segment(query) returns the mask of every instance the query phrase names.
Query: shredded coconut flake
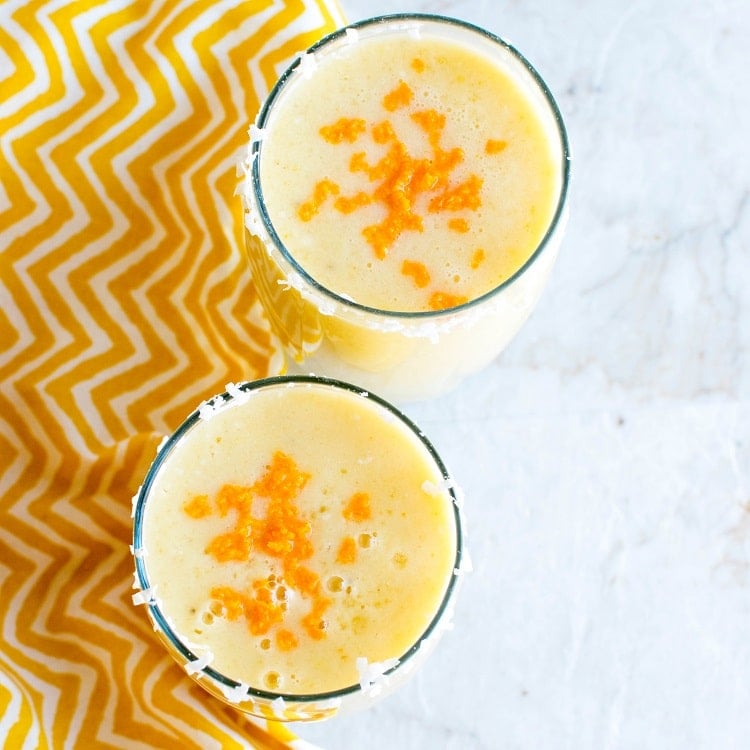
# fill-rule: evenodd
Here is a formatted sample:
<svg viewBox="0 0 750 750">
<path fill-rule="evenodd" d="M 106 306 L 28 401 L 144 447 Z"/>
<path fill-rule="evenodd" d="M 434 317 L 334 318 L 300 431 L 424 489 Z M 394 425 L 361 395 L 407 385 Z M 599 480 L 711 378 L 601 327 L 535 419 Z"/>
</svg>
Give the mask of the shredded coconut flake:
<svg viewBox="0 0 750 750">
<path fill-rule="evenodd" d="M 470 557 L 468 550 L 464 549 L 462 553 L 461 561 L 458 569 L 455 569 L 454 571 L 456 575 L 461 575 L 473 572 L 473 563 Z"/>
<path fill-rule="evenodd" d="M 247 210 L 245 213 L 245 226 L 251 235 L 263 239 L 264 235 L 264 227 L 257 213 L 253 210 Z"/>
<path fill-rule="evenodd" d="M 440 491 L 438 486 L 433 482 L 429 480 L 425 480 L 421 485 L 421 489 L 427 494 L 431 496 L 435 496 L 439 494 Z"/>
<path fill-rule="evenodd" d="M 299 69 L 305 79 L 309 79 L 315 71 L 317 67 L 317 62 L 314 55 L 306 52 L 300 56 L 300 59 Z"/>
<path fill-rule="evenodd" d="M 232 688 L 223 684 L 221 686 L 222 691 L 226 699 L 231 703 L 238 703 L 249 700 L 248 694 L 249 685 L 244 683 L 240 683 Z"/>
<path fill-rule="evenodd" d="M 226 384 L 225 389 L 232 399 L 238 403 L 244 403 L 251 397 L 248 391 L 241 388 L 239 384 L 231 383 L 232 382 Z"/>
<path fill-rule="evenodd" d="M 290 274 L 290 280 L 293 286 L 299 291 L 302 298 L 314 305 L 323 316 L 332 316 L 336 314 L 338 310 L 338 305 L 334 300 L 323 297 L 319 294 L 309 289 L 299 276 Z"/>
<path fill-rule="evenodd" d="M 185 663 L 184 667 L 186 672 L 190 675 L 195 674 L 201 671 L 213 661 L 214 655 L 209 649 L 200 657 L 192 661 Z"/>
<path fill-rule="evenodd" d="M 350 43 L 356 43 L 359 39 L 359 33 L 357 29 L 350 27 L 345 29 L 346 40 Z"/>
<path fill-rule="evenodd" d="M 254 123 L 250 125 L 248 132 L 251 144 L 255 142 L 259 142 L 263 141 L 266 136 L 267 132 L 265 128 L 260 128 Z"/>
<path fill-rule="evenodd" d="M 131 555 L 136 559 L 142 559 L 148 556 L 148 551 L 142 547 L 138 548 L 134 548 L 131 544 L 130 547 Z"/>
<path fill-rule="evenodd" d="M 279 718 L 283 718 L 285 714 L 285 702 L 282 696 L 279 696 L 270 703 L 273 714 Z"/>
<path fill-rule="evenodd" d="M 131 503 L 131 518 L 135 518 L 136 509 L 140 492 L 140 487 L 138 491 L 132 498 Z"/>
<path fill-rule="evenodd" d="M 198 411 L 199 418 L 203 420 L 208 420 L 220 409 L 220 400 L 215 398 L 204 402 L 199 406 Z"/>
<path fill-rule="evenodd" d="M 400 664 L 397 658 L 387 659 L 381 662 L 368 662 L 367 657 L 358 657 L 356 660 L 356 666 L 359 676 L 359 683 L 362 690 L 372 697 L 379 694 L 389 681 L 388 677 L 385 673 Z"/>
<path fill-rule="evenodd" d="M 341 698 L 331 698 L 326 700 L 321 701 L 314 704 L 316 710 L 323 711 L 338 710 L 341 706 L 342 702 Z"/>
<path fill-rule="evenodd" d="M 132 600 L 134 605 L 147 604 L 154 604 L 156 601 L 155 590 L 156 592 L 156 585 L 139 591 L 132 595 Z"/>
</svg>

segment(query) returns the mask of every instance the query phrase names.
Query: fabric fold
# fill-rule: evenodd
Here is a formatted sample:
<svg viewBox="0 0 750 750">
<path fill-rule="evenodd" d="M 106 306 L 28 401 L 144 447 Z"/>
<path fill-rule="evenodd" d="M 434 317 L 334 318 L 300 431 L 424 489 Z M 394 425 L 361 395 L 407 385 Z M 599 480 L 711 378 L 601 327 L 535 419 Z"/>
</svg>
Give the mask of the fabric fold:
<svg viewBox="0 0 750 750">
<path fill-rule="evenodd" d="M 242 216 L 235 167 L 262 99 L 293 56 L 345 21 L 335 0 L 272 2 L 205 1 L 155 4 L 122 1 L 0 4 L 0 542 L 0 609 L 4 634 L 0 647 L 0 734 L 12 747 L 247 747 L 303 746 L 294 735 L 243 716 L 203 692 L 174 664 L 149 627 L 144 611 L 132 605 L 131 502 L 160 441 L 201 401 L 224 389 L 223 385 L 275 373 L 277 350 L 259 306 L 242 249 Z"/>
</svg>

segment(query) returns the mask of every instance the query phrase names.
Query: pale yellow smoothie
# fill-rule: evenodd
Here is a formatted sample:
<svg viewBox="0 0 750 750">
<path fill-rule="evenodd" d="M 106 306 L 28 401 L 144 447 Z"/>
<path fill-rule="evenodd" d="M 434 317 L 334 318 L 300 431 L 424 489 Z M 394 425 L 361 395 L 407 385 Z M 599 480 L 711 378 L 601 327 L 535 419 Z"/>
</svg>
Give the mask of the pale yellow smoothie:
<svg viewBox="0 0 750 750">
<path fill-rule="evenodd" d="M 394 410 L 355 389 L 312 381 L 282 381 L 235 391 L 232 398 L 204 408 L 186 433 L 168 448 L 144 491 L 135 543 L 152 600 L 180 642 L 188 644 L 200 667 L 207 666 L 237 684 L 225 687 L 224 697 L 235 696 L 240 703 L 248 699 L 241 686 L 272 696 L 306 696 L 372 689 L 382 673 L 400 669 L 440 622 L 459 567 L 459 522 L 454 490 L 432 448 Z M 262 695 L 256 712 L 281 718 L 300 718 L 300 714 L 262 711 Z"/>
<path fill-rule="evenodd" d="M 241 192 L 245 210 L 246 246 L 254 281 L 271 326 L 293 370 L 314 372 L 355 382 L 397 402 L 440 395 L 487 364 L 508 344 L 537 302 L 557 254 L 567 216 L 568 148 L 563 122 L 549 90 L 523 56 L 498 37 L 459 21 L 432 16 L 408 15 L 363 21 L 329 36 L 302 55 L 280 79 L 250 131 Z"/>
<path fill-rule="evenodd" d="M 516 272 L 536 250 L 551 221 L 559 191 L 560 169 L 550 142 L 532 104 L 512 77 L 476 49 L 448 39 L 401 34 L 381 37 L 344 47 L 338 54 L 323 58 L 308 81 L 294 89 L 282 102 L 263 142 L 259 176 L 268 216 L 289 253 L 308 274 L 327 289 L 370 307 L 394 311 L 420 311 L 451 308 L 487 293 Z"/>
</svg>

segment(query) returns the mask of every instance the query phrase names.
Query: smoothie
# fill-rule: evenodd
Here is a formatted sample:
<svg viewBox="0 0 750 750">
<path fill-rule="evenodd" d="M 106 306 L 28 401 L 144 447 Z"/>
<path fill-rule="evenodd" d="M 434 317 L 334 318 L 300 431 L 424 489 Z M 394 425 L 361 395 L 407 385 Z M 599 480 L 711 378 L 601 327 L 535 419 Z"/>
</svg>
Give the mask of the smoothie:
<svg viewBox="0 0 750 750">
<path fill-rule="evenodd" d="M 303 368 L 347 378 L 398 400 L 440 393 L 485 364 L 501 350 L 527 316 L 540 293 L 559 244 L 564 217 L 568 166 L 565 133 L 555 105 L 540 79 L 512 48 L 485 32 L 454 20 L 425 16 L 399 16 L 365 22 L 331 36 L 303 55 L 278 83 L 251 132 L 243 194 L 246 211 L 246 245 L 256 283 L 273 328 L 291 358 Z"/>
<path fill-rule="evenodd" d="M 513 80 L 491 60 L 467 46 L 446 39 L 393 34 L 346 47 L 337 55 L 322 59 L 310 80 L 295 88 L 279 106 L 263 144 L 259 178 L 268 215 L 282 242 L 302 268 L 323 287 L 371 308 L 401 312 L 448 309 L 486 294 L 515 273 L 538 247 L 552 219 L 559 190 L 559 165 L 533 106 Z"/>
<path fill-rule="evenodd" d="M 327 709 L 309 704 L 309 697 L 336 699 L 326 707 L 336 710 L 349 693 L 365 702 L 410 665 L 421 649 L 428 653 L 428 634 L 438 634 L 460 565 L 460 529 L 455 494 L 440 461 L 424 438 L 391 407 L 350 387 L 314 379 L 259 381 L 211 403 L 191 419 L 189 428 L 162 450 L 140 495 L 136 512 L 136 558 L 140 559 L 141 599 L 160 615 L 174 654 L 177 641 L 193 655 L 175 654 L 200 679 L 213 682 L 213 692 L 251 712 L 282 719 L 319 718 Z"/>
</svg>

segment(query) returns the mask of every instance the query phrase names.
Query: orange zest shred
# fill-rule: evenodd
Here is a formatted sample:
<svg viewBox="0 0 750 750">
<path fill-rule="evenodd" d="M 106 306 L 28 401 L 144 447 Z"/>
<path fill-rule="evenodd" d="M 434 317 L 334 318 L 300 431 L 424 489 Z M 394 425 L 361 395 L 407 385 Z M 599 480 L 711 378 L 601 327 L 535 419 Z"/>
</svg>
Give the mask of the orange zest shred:
<svg viewBox="0 0 750 750">
<path fill-rule="evenodd" d="M 212 588 L 211 593 L 211 598 L 221 606 L 221 613 L 230 621 L 236 620 L 241 616 L 245 617 L 252 635 L 263 635 L 274 625 L 281 622 L 283 618 L 283 611 L 280 606 L 270 601 L 270 597 L 254 596 L 249 596 L 227 586 Z"/>
<path fill-rule="evenodd" d="M 252 493 L 250 488 L 238 485 L 230 484 L 226 484 L 221 487 L 216 498 L 216 503 L 220 516 L 225 517 L 232 509 L 241 515 L 245 515 L 250 512 L 250 506 L 252 502 Z"/>
<path fill-rule="evenodd" d="M 304 566 L 295 566 L 288 571 L 287 575 L 292 586 L 304 596 L 313 597 L 317 596 L 320 591 L 320 580 L 318 575 Z"/>
<path fill-rule="evenodd" d="M 397 140 L 397 136 L 392 124 L 389 120 L 384 120 L 374 125 L 371 130 L 372 138 L 374 142 L 381 145 L 391 141 Z"/>
<path fill-rule="evenodd" d="M 449 229 L 458 233 L 467 233 L 470 227 L 468 221 L 464 218 L 453 218 L 448 221 L 448 227 Z"/>
<path fill-rule="evenodd" d="M 480 192 L 483 181 L 475 175 L 470 175 L 467 179 L 431 199 L 429 203 L 429 211 L 433 213 L 445 211 L 456 211 L 465 209 L 476 210 L 481 204 Z"/>
<path fill-rule="evenodd" d="M 231 531 L 214 537 L 205 549 L 206 553 L 210 555 L 218 562 L 223 563 L 232 561 L 239 562 L 247 560 L 252 549 L 252 540 L 246 534 L 241 531 Z"/>
<path fill-rule="evenodd" d="M 283 619 L 283 610 L 280 605 L 275 604 L 256 595 L 254 598 L 247 597 L 244 606 L 244 615 L 248 623 L 249 629 L 252 635 L 263 635 L 267 633 L 273 625 L 281 623 Z"/>
<path fill-rule="evenodd" d="M 426 265 L 420 262 L 406 259 L 402 261 L 401 272 L 404 276 L 411 277 L 417 287 L 422 288 L 426 287 L 430 282 L 430 275 Z"/>
<path fill-rule="evenodd" d="M 508 144 L 505 140 L 493 139 L 488 139 L 485 144 L 485 153 L 490 154 L 496 154 L 502 152 L 506 148 Z"/>
<path fill-rule="evenodd" d="M 279 629 L 276 634 L 276 645 L 280 651 L 290 651 L 298 646 L 298 640 L 292 632 L 286 629 Z"/>
<path fill-rule="evenodd" d="M 413 96 L 413 92 L 406 82 L 400 81 L 399 85 L 383 97 L 382 104 L 387 111 L 392 112 L 400 108 L 408 105 L 411 101 Z"/>
<path fill-rule="evenodd" d="M 322 137 L 328 142 L 332 144 L 337 144 L 345 141 L 351 143 L 355 142 L 360 135 L 366 131 L 366 123 L 364 119 L 358 118 L 341 118 L 333 124 L 321 127 L 319 131 Z"/>
<path fill-rule="evenodd" d="M 485 250 L 481 248 L 477 248 L 473 254 L 470 264 L 472 269 L 476 269 L 484 262 L 486 255 Z"/>
<path fill-rule="evenodd" d="M 212 512 L 212 507 L 207 495 L 196 495 L 184 504 L 183 508 L 185 513 L 193 519 L 198 519 L 208 517 Z"/>
<path fill-rule="evenodd" d="M 435 145 L 439 140 L 445 126 L 446 116 L 434 109 L 419 110 L 411 114 L 411 119 L 423 130 L 427 133 L 431 145 Z"/>
<path fill-rule="evenodd" d="M 429 307 L 433 310 L 440 310 L 452 308 L 468 302 L 468 297 L 462 296 L 440 291 L 436 291 L 429 297 Z"/>
<path fill-rule="evenodd" d="M 251 486 L 257 494 L 269 498 L 278 505 L 291 505 L 293 500 L 305 486 L 311 475 L 305 472 L 300 471 L 293 459 L 289 456 L 280 451 L 276 451 L 272 457 L 271 463 L 267 465 L 265 474 Z"/>
<path fill-rule="evenodd" d="M 248 597 L 230 587 L 223 586 L 221 587 L 214 587 L 211 591 L 212 599 L 220 605 L 217 614 L 221 614 L 230 620 L 236 620 L 243 614 L 244 610 L 245 601 Z"/>
<path fill-rule="evenodd" d="M 353 537 L 345 537 L 341 542 L 337 552 L 336 562 L 342 564 L 350 564 L 355 562 L 357 554 L 357 548 L 356 543 Z"/>
<path fill-rule="evenodd" d="M 351 496 L 342 510 L 342 514 L 345 519 L 357 522 L 368 520 L 372 517 L 372 511 L 370 503 L 370 497 L 368 493 L 364 492 L 356 492 Z"/>
<path fill-rule="evenodd" d="M 346 214 L 351 213 L 359 208 L 372 202 L 372 197 L 363 191 L 361 191 L 350 197 L 340 196 L 334 201 L 334 207 L 339 211 Z"/>
<path fill-rule="evenodd" d="M 308 635 L 314 640 L 322 640 L 325 636 L 326 624 L 323 615 L 331 603 L 330 599 L 323 597 L 317 597 L 314 601 L 311 611 L 302 618 L 302 624 Z"/>
<path fill-rule="evenodd" d="M 313 189 L 313 195 L 309 200 L 301 204 L 298 210 L 298 215 L 301 220 L 306 222 L 311 220 L 318 212 L 328 197 L 332 195 L 338 195 L 340 189 L 338 185 L 329 179 L 324 179 L 316 183 Z"/>
<path fill-rule="evenodd" d="M 351 173 L 364 172 L 369 175 L 371 168 L 367 161 L 367 157 L 365 152 L 356 152 L 351 156 L 349 164 L 349 169 Z"/>
<path fill-rule="evenodd" d="M 295 500 L 310 478 L 310 474 L 300 470 L 292 458 L 279 450 L 273 455 L 262 476 L 249 487 L 229 484 L 220 487 L 213 506 L 206 495 L 196 495 L 182 506 L 188 516 L 197 520 L 213 514 L 222 517 L 233 514 L 233 527 L 211 539 L 205 551 L 218 562 L 247 562 L 255 551 L 279 559 L 284 573 L 272 580 L 261 578 L 252 581 L 252 592 L 241 591 L 229 586 L 218 586 L 211 589 L 210 611 L 229 620 L 245 619 L 251 635 L 263 635 L 284 621 L 286 586 L 293 588 L 303 597 L 311 600 L 310 612 L 300 620 L 303 627 L 315 640 L 325 637 L 325 624 L 321 617 L 331 602 L 322 595 L 319 576 L 301 563 L 313 555 L 310 524 L 300 513 Z M 296 636 L 285 628 L 276 631 L 276 642 L 279 650 L 290 650 L 298 646 Z M 265 498 L 263 515 L 259 517 L 252 514 L 255 497 Z"/>
<path fill-rule="evenodd" d="M 464 151 L 459 147 L 447 148 L 442 144 L 446 123 L 446 115 L 434 108 L 407 110 L 409 119 L 428 136 L 429 152 L 422 157 L 412 156 L 389 118 L 369 124 L 369 137 L 373 143 L 384 148 L 378 159 L 364 151 L 357 151 L 349 156 L 349 172 L 363 174 L 372 186 L 369 192 L 362 190 L 349 196 L 338 195 L 340 187 L 328 179 L 320 180 L 314 187 L 312 197 L 298 208 L 298 215 L 304 221 L 310 221 L 319 211 L 329 196 L 338 196 L 333 202 L 334 209 L 347 215 L 366 205 L 377 204 L 386 210 L 380 222 L 364 226 L 362 235 L 378 259 L 383 260 L 404 232 L 424 232 L 423 213 L 453 213 L 461 211 L 477 211 L 482 204 L 482 179 L 474 173 L 463 174 L 457 182 L 453 173 L 464 160 Z M 360 118 L 342 118 L 320 129 L 321 136 L 331 143 L 354 142 L 368 130 L 368 124 Z M 392 112 L 411 105 L 415 94 L 403 79 L 384 96 L 381 103 L 384 110 Z M 426 265 L 405 260 L 401 272 L 411 277 L 420 288 L 430 284 L 430 275 Z M 444 309 L 465 302 L 465 298 L 437 291 L 430 297 L 430 309 Z M 447 221 L 450 231 L 465 233 L 470 229 L 467 217 L 452 217 Z M 485 150 L 505 148 L 503 141 L 487 139 Z M 426 68 L 422 60 L 414 57 L 410 65 L 418 73 Z"/>
</svg>

